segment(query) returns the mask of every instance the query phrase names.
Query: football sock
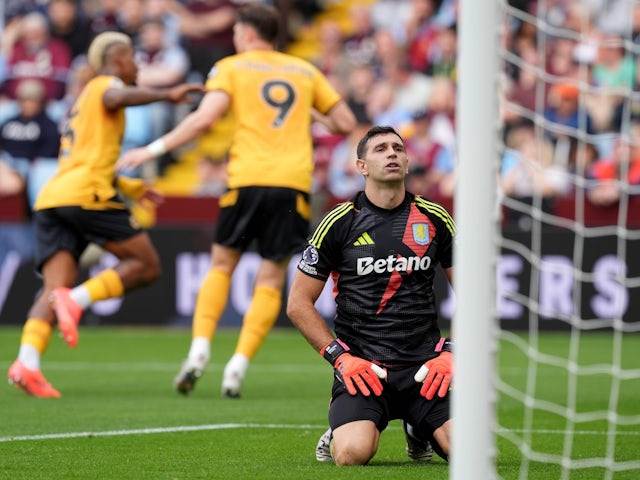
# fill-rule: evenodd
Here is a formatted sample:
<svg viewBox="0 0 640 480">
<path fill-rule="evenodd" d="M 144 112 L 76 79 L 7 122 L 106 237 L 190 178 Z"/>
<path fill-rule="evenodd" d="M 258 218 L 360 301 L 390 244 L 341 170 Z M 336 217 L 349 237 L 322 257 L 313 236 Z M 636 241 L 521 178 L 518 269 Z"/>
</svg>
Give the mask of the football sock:
<svg viewBox="0 0 640 480">
<path fill-rule="evenodd" d="M 226 365 L 224 371 L 223 375 L 228 376 L 235 375 L 244 378 L 247 369 L 249 364 L 249 360 L 246 356 L 242 354 L 236 353 L 231 358 Z"/>
<path fill-rule="evenodd" d="M 86 281 L 71 291 L 70 296 L 84 309 L 96 301 L 104 300 L 123 296 L 124 292 L 124 286 L 118 273 L 113 269 L 107 269 Z"/>
<path fill-rule="evenodd" d="M 209 340 L 213 338 L 214 333 L 220 318 L 226 306 L 231 281 L 231 277 L 225 272 L 215 269 L 211 269 L 205 277 L 199 289 L 194 315 L 192 329 L 192 338 L 203 337 Z"/>
<path fill-rule="evenodd" d="M 40 357 L 45 351 L 50 341 L 53 328 L 48 322 L 35 318 L 29 318 L 24 325 L 21 340 L 20 351 L 18 357 L 25 365 L 28 369 L 40 369 Z"/>
<path fill-rule="evenodd" d="M 281 291 L 270 287 L 260 286 L 255 289 L 251 303 L 244 317 L 239 339 L 235 352 L 236 353 L 242 354 L 251 360 L 257 352 L 264 340 L 276 321 L 282 305 L 282 295 Z"/>
<path fill-rule="evenodd" d="M 204 369 L 209 360 L 210 356 L 210 339 L 203 337 L 193 337 L 188 355 L 189 360 L 196 364 L 199 368 Z"/>
</svg>

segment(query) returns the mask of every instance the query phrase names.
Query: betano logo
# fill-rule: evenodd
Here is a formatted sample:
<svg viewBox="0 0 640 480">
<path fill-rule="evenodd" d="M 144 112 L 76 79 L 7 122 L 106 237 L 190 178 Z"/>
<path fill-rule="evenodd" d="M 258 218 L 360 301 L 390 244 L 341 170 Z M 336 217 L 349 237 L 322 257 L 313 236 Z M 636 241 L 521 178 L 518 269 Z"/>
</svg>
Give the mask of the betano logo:
<svg viewBox="0 0 640 480">
<path fill-rule="evenodd" d="M 408 258 L 400 256 L 396 257 L 391 255 L 384 259 L 375 259 L 372 257 L 357 258 L 357 275 L 367 275 L 371 273 L 375 273 L 379 274 L 386 273 L 390 273 L 394 271 L 402 272 L 420 270 L 426 270 L 430 268 L 431 264 L 431 258 L 427 256 L 424 257 L 414 256 Z"/>
</svg>

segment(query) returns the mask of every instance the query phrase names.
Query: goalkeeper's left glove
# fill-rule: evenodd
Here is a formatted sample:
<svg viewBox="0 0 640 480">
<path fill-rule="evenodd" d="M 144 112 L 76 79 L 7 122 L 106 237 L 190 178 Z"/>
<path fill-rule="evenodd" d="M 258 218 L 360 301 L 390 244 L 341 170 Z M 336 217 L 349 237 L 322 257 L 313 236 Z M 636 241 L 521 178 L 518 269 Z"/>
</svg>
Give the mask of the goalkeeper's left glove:
<svg viewBox="0 0 640 480">
<path fill-rule="evenodd" d="M 436 350 L 441 354 L 423 364 L 413 378 L 418 383 L 424 383 L 419 393 L 428 400 L 432 400 L 437 393 L 440 398 L 445 397 L 451 384 L 453 372 L 453 355 L 451 352 L 453 345 L 453 341 L 448 338 L 441 341 Z"/>
</svg>

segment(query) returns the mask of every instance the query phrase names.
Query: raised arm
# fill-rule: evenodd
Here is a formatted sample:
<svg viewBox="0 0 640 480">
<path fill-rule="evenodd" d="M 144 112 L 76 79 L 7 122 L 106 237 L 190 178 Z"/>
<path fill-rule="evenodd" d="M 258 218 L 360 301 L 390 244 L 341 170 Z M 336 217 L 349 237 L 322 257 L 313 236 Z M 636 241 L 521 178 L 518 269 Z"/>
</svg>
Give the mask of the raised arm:
<svg viewBox="0 0 640 480">
<path fill-rule="evenodd" d="M 110 88 L 106 90 L 103 96 L 103 103 L 108 110 L 116 110 L 124 107 L 148 104 L 158 101 L 185 102 L 194 101 L 190 96 L 192 94 L 204 93 L 206 91 L 203 85 L 194 83 L 192 84 L 183 84 L 172 88 L 160 89 L 143 88 L 134 86 L 129 86 L 122 88 Z"/>
<path fill-rule="evenodd" d="M 212 125 L 220 119 L 229 106 L 231 98 L 225 93 L 218 90 L 207 92 L 196 110 L 188 115 L 185 119 L 172 130 L 145 147 L 137 148 L 127 152 L 117 161 L 116 168 L 119 172 L 128 168 L 132 169 L 161 155 L 185 144 L 195 139 L 206 132 Z"/>
</svg>

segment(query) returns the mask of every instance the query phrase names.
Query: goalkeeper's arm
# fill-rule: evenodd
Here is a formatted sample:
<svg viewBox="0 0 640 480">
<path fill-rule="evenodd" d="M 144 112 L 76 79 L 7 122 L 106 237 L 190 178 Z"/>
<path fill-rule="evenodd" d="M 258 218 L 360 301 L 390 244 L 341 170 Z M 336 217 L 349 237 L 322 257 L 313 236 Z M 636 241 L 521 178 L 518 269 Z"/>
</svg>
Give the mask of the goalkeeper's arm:
<svg viewBox="0 0 640 480">
<path fill-rule="evenodd" d="M 379 367 L 370 362 L 350 354 L 348 346 L 333 337 L 324 320 L 315 307 L 315 303 L 324 288 L 325 282 L 307 275 L 297 270 L 288 298 L 287 313 L 292 322 L 316 351 L 320 352 L 335 369 L 336 375 L 344 384 L 350 394 L 355 395 L 358 390 L 366 395 L 370 394 L 369 386 L 375 394 L 379 395 L 383 389 L 378 376 L 387 375 L 383 370 L 376 372 Z"/>
</svg>

